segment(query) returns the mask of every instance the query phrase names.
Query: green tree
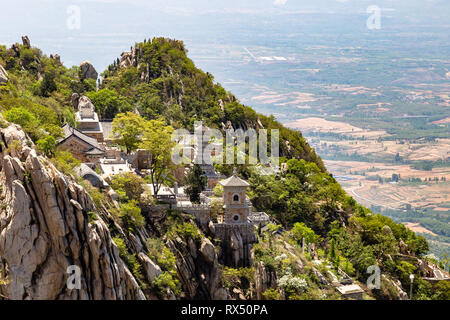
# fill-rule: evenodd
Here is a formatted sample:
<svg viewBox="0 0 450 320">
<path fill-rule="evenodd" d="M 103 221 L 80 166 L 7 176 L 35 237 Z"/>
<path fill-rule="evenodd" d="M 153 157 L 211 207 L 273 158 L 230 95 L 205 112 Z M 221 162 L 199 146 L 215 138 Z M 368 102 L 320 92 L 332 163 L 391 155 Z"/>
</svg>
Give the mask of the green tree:
<svg viewBox="0 0 450 320">
<path fill-rule="evenodd" d="M 55 82 L 55 76 L 53 72 L 46 72 L 40 85 L 40 95 L 44 97 L 49 97 L 50 93 L 51 93 L 57 90 L 57 86 Z"/>
<path fill-rule="evenodd" d="M 144 179 L 137 175 L 129 172 L 117 175 L 114 175 L 111 179 L 111 187 L 118 193 L 122 200 L 135 200 L 139 201 L 143 192 L 145 191 L 144 186 L 146 182 Z"/>
<path fill-rule="evenodd" d="M 197 164 L 193 165 L 188 173 L 185 177 L 185 186 L 186 184 L 185 191 L 188 196 L 189 194 L 190 201 L 193 203 L 200 203 L 200 194 L 206 187 L 207 182 L 207 178 L 203 174 L 201 167 Z"/>
<path fill-rule="evenodd" d="M 335 240 L 333 237 L 330 241 L 330 246 L 329 257 L 331 261 L 335 261 L 337 255 L 336 254 L 336 247 Z"/>
<path fill-rule="evenodd" d="M 107 119 L 113 119 L 118 112 L 123 112 L 130 111 L 132 108 L 130 104 L 126 98 L 121 96 L 114 91 L 105 88 L 97 91 L 93 91 L 85 93 L 95 106 L 97 111 L 101 117 Z"/>
<path fill-rule="evenodd" d="M 35 141 L 39 138 L 39 122 L 36 118 L 33 113 L 22 107 L 14 107 L 5 112 L 4 114 L 7 121 L 15 123 L 21 126 L 27 134 L 29 134 L 31 138 Z"/>
<path fill-rule="evenodd" d="M 223 191 L 224 193 L 223 187 L 222 185 L 218 183 L 213 189 L 213 193 L 215 197 L 222 197 L 223 195 Z"/>
<path fill-rule="evenodd" d="M 435 294 L 434 298 L 440 300 L 450 300 L 450 282 L 446 281 L 439 281 L 435 286 L 434 288 Z"/>
<path fill-rule="evenodd" d="M 223 208 L 224 204 L 222 199 L 218 198 L 214 198 L 211 202 L 211 219 L 214 221 L 216 221 L 218 216 L 222 216 L 223 214 Z"/>
<path fill-rule="evenodd" d="M 171 157 L 171 151 L 175 144 L 171 137 L 174 130 L 171 126 L 167 126 L 163 120 L 151 120 L 146 122 L 144 129 L 142 141 L 139 146 L 147 151 L 149 160 L 150 170 L 150 180 L 153 186 L 154 195 L 157 195 L 162 184 L 171 182 L 173 179 L 172 169 L 174 168 Z"/>
<path fill-rule="evenodd" d="M 138 206 L 136 200 L 135 202 L 134 200 L 129 202 L 120 204 L 120 217 L 125 227 L 132 230 L 132 229 L 141 227 L 145 226 L 145 220 L 143 216 L 141 214 L 141 210 Z"/>
<path fill-rule="evenodd" d="M 55 166 L 58 170 L 66 174 L 70 174 L 74 175 L 74 168 L 80 165 L 81 163 L 79 160 L 73 157 L 72 153 L 71 153 L 67 151 L 56 150 L 54 156 L 50 160 Z"/>
<path fill-rule="evenodd" d="M 312 229 L 308 227 L 303 223 L 295 223 L 292 229 L 291 230 L 292 236 L 296 241 L 298 244 L 302 243 L 302 239 L 305 238 L 305 243 L 307 244 L 316 242 L 319 238 Z"/>
<path fill-rule="evenodd" d="M 137 149 L 141 140 L 144 129 L 146 125 L 146 121 L 140 116 L 132 112 L 118 114 L 114 119 L 112 123 L 112 131 L 113 139 L 116 143 L 125 148 L 127 153 L 129 153 Z"/>
<path fill-rule="evenodd" d="M 49 157 L 53 156 L 56 148 L 56 141 L 54 137 L 50 135 L 48 135 L 38 140 L 36 144 L 37 144 L 38 149 L 42 151 L 46 155 Z"/>
</svg>

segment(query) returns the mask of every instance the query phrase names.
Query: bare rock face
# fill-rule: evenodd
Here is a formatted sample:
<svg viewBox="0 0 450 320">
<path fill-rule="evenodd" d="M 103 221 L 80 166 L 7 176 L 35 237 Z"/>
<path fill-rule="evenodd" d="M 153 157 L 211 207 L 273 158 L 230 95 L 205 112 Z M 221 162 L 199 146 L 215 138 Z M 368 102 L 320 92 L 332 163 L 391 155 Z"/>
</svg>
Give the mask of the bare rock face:
<svg viewBox="0 0 450 320">
<path fill-rule="evenodd" d="M 213 262 L 217 259 L 214 246 L 208 238 L 204 238 L 202 241 L 200 249 L 200 252 L 204 258 L 208 263 L 215 263 Z"/>
<path fill-rule="evenodd" d="M 252 225 L 237 225 L 215 224 L 215 237 L 221 241 L 221 244 L 219 254 L 219 260 L 222 264 L 236 268 L 241 267 L 247 267 L 253 265 L 253 258 L 251 252 L 253 244 L 257 242 L 257 238 L 254 232 L 254 229 Z"/>
<path fill-rule="evenodd" d="M 84 79 L 92 79 L 97 80 L 98 76 L 98 74 L 93 65 L 88 61 L 85 61 L 80 64 L 81 74 L 81 78 Z"/>
<path fill-rule="evenodd" d="M 268 270 L 264 265 L 263 261 L 259 261 L 256 265 L 256 272 L 255 283 L 256 295 L 258 300 L 262 300 L 264 298 L 263 294 L 267 289 L 272 288 L 276 288 L 277 284 L 277 276 L 275 271 Z"/>
<path fill-rule="evenodd" d="M 31 142 L 17 125 L 12 125 L 0 130 L 0 269 L 7 280 L 5 285 L 0 285 L 0 294 L 12 300 L 29 299 L 146 299 L 135 279 L 119 255 L 118 249 L 112 240 L 108 227 L 100 217 L 92 222 L 88 222 L 88 211 L 98 211 L 92 199 L 87 192 L 70 177 L 63 175 L 46 159 L 37 155 Z M 68 279 L 73 275 L 68 270 L 75 267 L 80 271 L 80 289 L 68 285 Z"/>
<path fill-rule="evenodd" d="M 132 56 L 132 52 L 123 52 L 121 55 L 120 64 L 119 66 L 124 68 L 132 66 L 133 62 L 132 61 L 133 57 Z"/>
<path fill-rule="evenodd" d="M 0 83 L 5 83 L 7 82 L 9 78 L 8 74 L 4 68 L 0 65 Z"/>
<path fill-rule="evenodd" d="M 227 299 L 227 294 L 220 285 L 221 279 L 221 274 L 218 267 L 218 261 L 214 245 L 206 238 L 199 242 L 195 243 L 190 240 L 187 246 L 183 239 L 177 237 L 174 241 L 170 240 L 168 243 L 170 250 L 175 253 L 176 259 L 176 263 L 184 293 L 186 299 L 205 299 L 210 300 Z"/>
<path fill-rule="evenodd" d="M 138 64 L 138 59 L 140 55 L 140 50 L 138 47 L 134 46 L 130 48 L 132 50 L 129 52 L 123 52 L 120 59 L 119 63 L 119 67 L 124 68 L 132 66 L 137 66 Z"/>
</svg>

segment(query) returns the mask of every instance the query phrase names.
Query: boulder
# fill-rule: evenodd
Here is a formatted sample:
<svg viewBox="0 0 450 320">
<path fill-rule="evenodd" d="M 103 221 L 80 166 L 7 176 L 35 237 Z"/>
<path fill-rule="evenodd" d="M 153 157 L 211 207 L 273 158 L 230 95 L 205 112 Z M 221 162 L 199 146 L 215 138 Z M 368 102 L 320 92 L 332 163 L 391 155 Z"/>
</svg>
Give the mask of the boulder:
<svg viewBox="0 0 450 320">
<path fill-rule="evenodd" d="M 162 273 L 162 271 L 160 267 L 150 259 L 150 257 L 142 252 L 138 253 L 138 258 L 142 265 L 144 269 L 146 278 L 150 283 L 158 276 Z"/>
<path fill-rule="evenodd" d="M 209 221 L 208 226 L 209 231 L 214 235 L 215 235 L 215 230 L 214 223 L 211 221 Z"/>
<path fill-rule="evenodd" d="M 208 238 L 204 238 L 202 241 L 200 249 L 200 252 L 207 262 L 213 264 L 216 258 L 215 248 L 214 246 Z"/>
<path fill-rule="evenodd" d="M 85 61 L 80 64 L 81 74 L 81 78 L 84 79 L 92 79 L 96 80 L 98 78 L 98 74 L 93 65 L 88 61 Z"/>
</svg>

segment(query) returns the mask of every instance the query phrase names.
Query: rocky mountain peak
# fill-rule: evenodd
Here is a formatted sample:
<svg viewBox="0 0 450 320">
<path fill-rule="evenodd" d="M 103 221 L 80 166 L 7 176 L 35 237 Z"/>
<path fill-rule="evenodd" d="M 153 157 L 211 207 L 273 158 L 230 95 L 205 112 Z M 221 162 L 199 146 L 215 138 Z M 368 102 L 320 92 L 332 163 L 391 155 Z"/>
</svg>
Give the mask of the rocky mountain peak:
<svg viewBox="0 0 450 320">
<path fill-rule="evenodd" d="M 96 80 L 98 77 L 98 73 L 92 64 L 92 63 L 86 60 L 87 61 L 83 61 L 80 65 L 81 73 L 81 78 L 84 79 L 92 79 Z"/>
</svg>

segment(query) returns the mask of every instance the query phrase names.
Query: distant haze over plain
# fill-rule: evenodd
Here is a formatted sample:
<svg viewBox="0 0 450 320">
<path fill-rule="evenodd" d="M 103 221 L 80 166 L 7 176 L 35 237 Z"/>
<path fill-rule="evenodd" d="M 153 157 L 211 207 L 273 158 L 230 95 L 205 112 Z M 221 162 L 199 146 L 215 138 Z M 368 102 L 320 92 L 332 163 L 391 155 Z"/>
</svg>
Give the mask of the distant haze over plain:
<svg viewBox="0 0 450 320">
<path fill-rule="evenodd" d="M 182 1 L 178 0 L 73 0 L 69 1 L 45 0 L 16 0 L 14 1 L 2 1 L 2 27 L 0 31 L 0 43 L 10 45 L 14 42 L 20 42 L 20 37 L 25 34 L 29 36 L 33 45 L 39 47 L 46 53 L 59 53 L 66 66 L 77 65 L 84 60 L 90 60 L 101 73 L 122 51 L 128 51 L 131 45 L 138 41 L 156 36 L 163 36 L 183 40 L 190 52 L 190 57 L 195 59 L 199 47 L 204 46 L 216 47 L 220 45 L 248 45 L 248 38 L 252 39 L 253 45 L 280 46 L 279 40 L 286 36 L 293 41 L 299 40 L 312 30 L 317 36 L 334 34 L 337 42 L 341 35 L 360 37 L 370 33 L 364 25 L 368 15 L 366 10 L 369 5 L 376 5 L 381 8 L 383 26 L 380 32 L 393 32 L 399 30 L 413 32 L 433 26 L 441 26 L 443 33 L 449 34 L 450 0 L 377 0 L 262 0 L 255 1 L 229 0 L 225 1 L 211 0 Z M 67 26 L 68 8 L 73 5 L 80 7 L 80 29 L 70 30 Z M 201 68 L 214 66 L 197 64 Z"/>
</svg>

